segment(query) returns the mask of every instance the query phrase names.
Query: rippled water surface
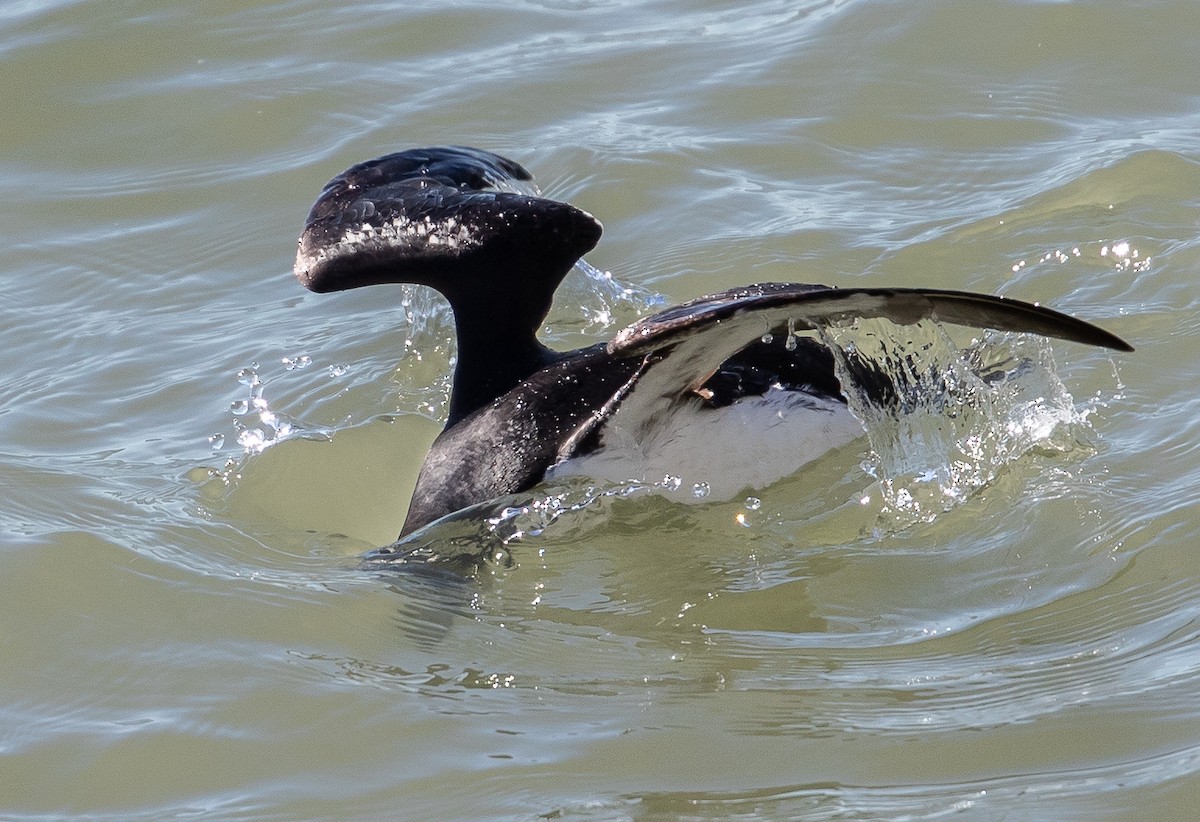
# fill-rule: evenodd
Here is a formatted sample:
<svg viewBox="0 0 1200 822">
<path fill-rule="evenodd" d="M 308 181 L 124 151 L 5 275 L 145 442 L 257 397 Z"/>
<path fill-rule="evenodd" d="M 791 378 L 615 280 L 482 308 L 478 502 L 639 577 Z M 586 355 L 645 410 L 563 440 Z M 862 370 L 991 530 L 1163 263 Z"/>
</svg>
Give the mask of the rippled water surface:
<svg viewBox="0 0 1200 822">
<path fill-rule="evenodd" d="M 131 819 L 929 819 L 964 811 L 979 819 L 1189 819 L 1200 801 L 1200 347 L 1200 65 L 1196 3 L 842 0 L 732 3 L 709 0 L 198 4 L 29 0 L 0 7 L 0 236 L 3 246 L 0 442 L 0 817 Z M 607 233 L 588 261 L 616 280 L 575 272 L 564 284 L 543 337 L 560 348 L 598 341 L 656 305 L 751 281 L 783 280 L 974 289 L 1042 302 L 1100 323 L 1138 347 L 1132 355 L 998 336 L 977 343 L 1031 361 L 1059 413 L 1043 430 L 1008 411 L 983 427 L 996 447 L 1028 439 L 954 494 L 898 509 L 887 482 L 938 478 L 926 428 L 902 426 L 828 455 L 788 480 L 728 502 L 695 499 L 695 484 L 630 494 L 574 479 L 422 533 L 436 547 L 492 536 L 503 549 L 473 577 L 364 572 L 357 557 L 395 538 L 422 453 L 440 428 L 453 345 L 446 308 L 423 291 L 388 286 L 334 295 L 306 294 L 289 273 L 301 220 L 323 183 L 351 163 L 401 148 L 451 142 L 491 148 L 531 168 L 544 191 L 597 214 Z"/>
</svg>

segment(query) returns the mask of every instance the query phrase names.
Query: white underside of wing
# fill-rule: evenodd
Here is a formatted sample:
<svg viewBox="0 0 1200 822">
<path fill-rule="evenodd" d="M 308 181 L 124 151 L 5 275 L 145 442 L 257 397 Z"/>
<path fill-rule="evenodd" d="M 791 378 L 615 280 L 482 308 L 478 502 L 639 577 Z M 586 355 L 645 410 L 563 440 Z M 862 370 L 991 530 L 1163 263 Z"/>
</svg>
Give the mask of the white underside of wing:
<svg viewBox="0 0 1200 822">
<path fill-rule="evenodd" d="M 682 403 L 676 410 L 653 420 L 653 426 L 623 426 L 620 408 L 600 432 L 601 447 L 592 453 L 561 462 L 548 472 L 548 478 L 581 475 L 612 483 L 634 482 L 660 486 L 666 490 L 681 487 L 683 499 L 729 500 L 748 490 L 765 488 L 830 451 L 863 436 L 865 429 L 842 402 L 802 392 L 773 387 L 763 397 L 746 397 L 719 410 L 706 407 L 699 401 Z M 701 494 L 689 493 L 699 485 Z"/>
</svg>

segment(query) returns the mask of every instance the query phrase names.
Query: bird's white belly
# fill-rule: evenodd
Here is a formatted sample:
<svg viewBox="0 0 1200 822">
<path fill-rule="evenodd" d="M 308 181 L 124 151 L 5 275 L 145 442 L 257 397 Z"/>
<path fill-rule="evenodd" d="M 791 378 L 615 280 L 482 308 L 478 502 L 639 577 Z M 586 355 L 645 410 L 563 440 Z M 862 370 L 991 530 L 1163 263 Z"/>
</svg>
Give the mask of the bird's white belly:
<svg viewBox="0 0 1200 822">
<path fill-rule="evenodd" d="M 864 427 L 842 402 L 801 392 L 773 388 L 761 397 L 746 397 L 719 410 L 706 407 L 700 402 L 688 403 L 656 420 L 652 430 L 633 434 L 622 425 L 620 410 L 602 430 L 599 450 L 562 462 L 548 471 L 548 477 L 583 475 L 614 483 L 634 482 L 698 490 L 697 497 L 727 501 L 747 489 L 761 489 L 793 473 L 807 463 L 864 435 Z"/>
</svg>

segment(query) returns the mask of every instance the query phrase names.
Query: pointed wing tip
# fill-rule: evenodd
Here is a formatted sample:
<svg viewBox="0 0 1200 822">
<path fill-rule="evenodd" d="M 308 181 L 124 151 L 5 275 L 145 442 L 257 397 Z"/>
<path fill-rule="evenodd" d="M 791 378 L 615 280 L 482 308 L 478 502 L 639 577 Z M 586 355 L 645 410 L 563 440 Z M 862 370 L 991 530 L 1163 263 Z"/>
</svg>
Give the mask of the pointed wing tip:
<svg viewBox="0 0 1200 822">
<path fill-rule="evenodd" d="M 1056 335 L 1062 339 L 1125 353 L 1136 351 L 1133 346 L 1120 337 L 1098 326 L 1082 321 L 1078 321 L 1085 326 L 1084 330 L 1080 333 Z"/>
<path fill-rule="evenodd" d="M 1108 332 L 1105 332 L 1107 339 L 1102 345 L 1110 349 L 1126 353 L 1131 353 L 1135 351 L 1135 347 L 1121 338 Z"/>
<path fill-rule="evenodd" d="M 1091 326 L 1098 332 L 1102 339 L 1095 344 L 1116 351 L 1127 353 L 1131 353 L 1135 351 L 1135 346 L 1116 334 L 1098 326 Z"/>
<path fill-rule="evenodd" d="M 1115 334 L 1088 321 L 1039 304 L 1012 298 L 967 292 L 932 290 L 908 292 L 925 297 L 932 309 L 930 316 L 937 320 L 970 327 L 987 328 L 1020 333 L 1030 333 L 1123 352 L 1133 352 L 1133 346 Z"/>
</svg>

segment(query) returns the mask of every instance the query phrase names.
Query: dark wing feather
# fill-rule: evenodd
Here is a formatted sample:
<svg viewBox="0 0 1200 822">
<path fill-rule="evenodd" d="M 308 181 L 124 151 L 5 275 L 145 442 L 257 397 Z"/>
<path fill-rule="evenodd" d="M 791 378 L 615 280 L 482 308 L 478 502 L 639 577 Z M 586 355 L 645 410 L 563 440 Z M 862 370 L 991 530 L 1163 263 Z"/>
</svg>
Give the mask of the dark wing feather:
<svg viewBox="0 0 1200 822">
<path fill-rule="evenodd" d="M 910 288 L 837 288 L 807 284 L 768 283 L 737 288 L 684 303 L 641 320 L 619 332 L 609 344 L 610 353 L 620 356 L 641 354 L 679 343 L 713 324 L 732 323 L 731 327 L 760 329 L 760 335 L 793 320 L 796 329 L 811 329 L 849 318 L 885 318 L 899 324 L 912 324 L 925 319 L 972 327 L 1034 334 L 1130 352 L 1134 348 L 1112 333 L 1084 321 L 1041 306 L 1009 298 L 962 291 Z M 717 363 L 736 351 L 740 346 L 719 356 Z M 750 334 L 743 345 L 756 335 Z"/>
</svg>

